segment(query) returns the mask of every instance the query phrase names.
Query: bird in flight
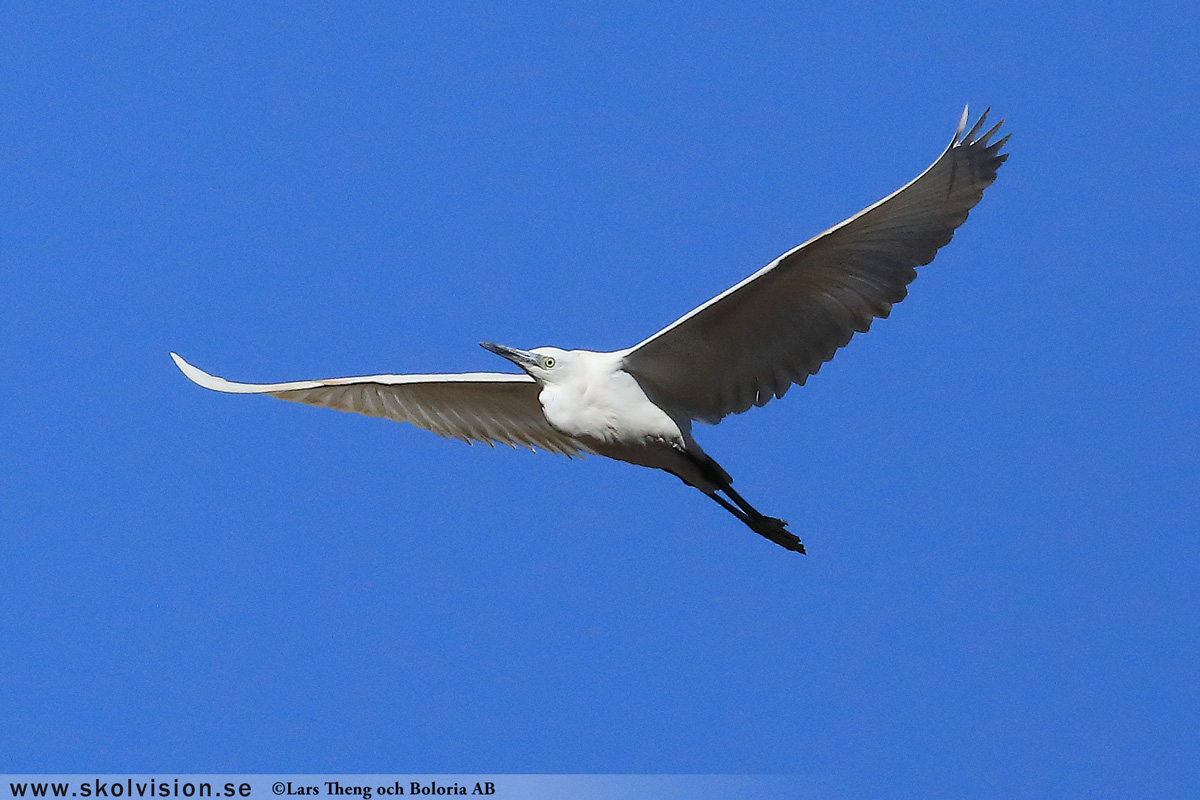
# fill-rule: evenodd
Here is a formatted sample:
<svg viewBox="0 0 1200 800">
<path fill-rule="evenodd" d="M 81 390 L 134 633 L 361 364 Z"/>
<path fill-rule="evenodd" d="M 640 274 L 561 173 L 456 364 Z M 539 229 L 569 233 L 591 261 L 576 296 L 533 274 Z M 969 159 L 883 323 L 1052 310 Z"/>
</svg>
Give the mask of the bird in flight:
<svg viewBox="0 0 1200 800">
<path fill-rule="evenodd" d="M 542 347 L 526 350 L 485 342 L 481 346 L 515 364 L 523 372 L 367 376 L 270 384 L 235 383 L 208 374 L 170 353 L 182 373 L 202 387 L 227 393 L 268 394 L 276 398 L 410 423 L 448 438 L 542 449 L 567 456 L 594 454 L 668 472 L 707 495 L 759 535 L 793 552 L 806 553 L 803 545 L 782 520 L 761 514 L 732 487 L 732 478 L 692 437 L 692 421 L 710 423 L 784 396 L 793 383 L 801 385 L 858 332 L 867 332 L 875 317 L 884 318 L 905 296 L 918 267 L 929 263 L 978 202 L 1008 155 L 1000 152 L 1008 137 L 989 143 L 1003 121 L 980 135 L 987 110 L 968 131 L 966 108 L 950 145 L 930 167 L 901 189 L 797 247 L 638 344 L 612 353 Z"/>
</svg>

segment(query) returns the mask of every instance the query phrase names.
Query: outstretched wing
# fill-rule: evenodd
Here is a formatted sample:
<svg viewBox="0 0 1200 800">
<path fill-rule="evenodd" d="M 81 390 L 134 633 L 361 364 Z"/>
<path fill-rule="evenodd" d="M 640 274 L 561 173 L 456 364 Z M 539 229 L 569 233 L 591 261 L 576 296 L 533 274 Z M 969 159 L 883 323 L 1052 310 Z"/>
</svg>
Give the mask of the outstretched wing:
<svg viewBox="0 0 1200 800">
<path fill-rule="evenodd" d="M 1008 155 L 998 152 L 1009 137 L 988 143 L 1001 124 L 976 137 L 987 116 L 986 111 L 965 135 L 966 109 L 950 145 L 928 169 L 900 190 L 788 252 L 732 288 L 705 303 L 625 353 L 623 366 L 658 405 L 710 423 L 784 395 L 793 383 L 801 385 L 857 333 L 867 331 L 875 317 L 887 317 L 893 305 L 904 298 L 918 266 L 928 264 L 968 216 Z"/>
<path fill-rule="evenodd" d="M 267 394 L 280 399 L 406 422 L 444 436 L 471 442 L 500 443 L 574 456 L 587 451 L 581 444 L 551 427 L 544 417 L 538 398 L 540 388 L 533 378 L 523 374 L 475 373 L 435 375 L 381 375 L 271 384 L 234 383 L 208 374 L 188 363 L 175 353 L 170 356 L 187 377 L 202 387 L 227 393 Z"/>
</svg>

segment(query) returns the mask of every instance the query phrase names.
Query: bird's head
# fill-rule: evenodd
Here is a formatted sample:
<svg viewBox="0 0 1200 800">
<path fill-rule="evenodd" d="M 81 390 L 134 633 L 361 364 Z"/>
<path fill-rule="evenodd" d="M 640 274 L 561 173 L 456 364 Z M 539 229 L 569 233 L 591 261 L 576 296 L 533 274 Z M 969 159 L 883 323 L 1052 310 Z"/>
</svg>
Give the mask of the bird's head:
<svg viewBox="0 0 1200 800">
<path fill-rule="evenodd" d="M 527 351 L 487 342 L 480 342 L 482 347 L 511 361 L 541 383 L 557 383 L 569 372 L 572 361 L 572 354 L 559 348 L 549 347 L 541 347 Z"/>
</svg>

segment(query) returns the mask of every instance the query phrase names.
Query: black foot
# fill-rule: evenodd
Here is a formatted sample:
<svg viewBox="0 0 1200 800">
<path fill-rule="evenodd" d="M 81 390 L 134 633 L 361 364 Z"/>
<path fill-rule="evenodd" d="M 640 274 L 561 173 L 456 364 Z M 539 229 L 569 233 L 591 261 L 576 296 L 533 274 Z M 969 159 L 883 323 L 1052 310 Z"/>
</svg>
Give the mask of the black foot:
<svg viewBox="0 0 1200 800">
<path fill-rule="evenodd" d="M 788 550 L 802 554 L 806 554 L 806 550 L 798 537 L 786 530 L 786 522 L 777 518 L 761 516 L 752 517 L 748 522 L 752 530 Z"/>
<path fill-rule="evenodd" d="M 743 508 L 738 507 L 714 491 L 706 494 L 755 532 L 790 551 L 806 554 L 806 550 L 801 543 L 799 538 L 786 530 L 786 522 L 777 518 L 768 517 L 758 512 L 729 488 L 725 489 Z"/>
</svg>

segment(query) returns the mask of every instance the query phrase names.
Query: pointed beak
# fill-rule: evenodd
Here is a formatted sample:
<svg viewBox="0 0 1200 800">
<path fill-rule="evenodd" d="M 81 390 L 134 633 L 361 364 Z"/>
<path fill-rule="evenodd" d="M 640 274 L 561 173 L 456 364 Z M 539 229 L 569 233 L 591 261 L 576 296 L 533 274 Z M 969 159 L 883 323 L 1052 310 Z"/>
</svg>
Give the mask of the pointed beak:
<svg viewBox="0 0 1200 800">
<path fill-rule="evenodd" d="M 536 356 L 528 352 L 505 346 L 489 342 L 481 342 L 480 345 L 487 350 L 511 361 L 518 366 L 524 369 L 529 366 L 538 366 L 539 362 Z"/>
</svg>

